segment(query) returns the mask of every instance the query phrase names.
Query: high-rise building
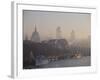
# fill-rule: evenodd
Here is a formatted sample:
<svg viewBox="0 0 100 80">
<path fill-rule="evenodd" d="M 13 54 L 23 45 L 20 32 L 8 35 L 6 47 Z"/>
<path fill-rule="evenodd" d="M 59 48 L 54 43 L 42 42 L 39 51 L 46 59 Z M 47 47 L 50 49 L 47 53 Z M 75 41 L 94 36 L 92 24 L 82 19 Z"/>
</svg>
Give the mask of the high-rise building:
<svg viewBox="0 0 100 80">
<path fill-rule="evenodd" d="M 56 39 L 61 39 L 62 38 L 61 33 L 61 28 L 58 26 L 56 30 Z"/>
<path fill-rule="evenodd" d="M 35 24 L 35 29 L 33 33 L 32 34 L 31 40 L 34 42 L 40 42 L 40 37 L 38 32 L 37 31 L 36 25 Z"/>
</svg>

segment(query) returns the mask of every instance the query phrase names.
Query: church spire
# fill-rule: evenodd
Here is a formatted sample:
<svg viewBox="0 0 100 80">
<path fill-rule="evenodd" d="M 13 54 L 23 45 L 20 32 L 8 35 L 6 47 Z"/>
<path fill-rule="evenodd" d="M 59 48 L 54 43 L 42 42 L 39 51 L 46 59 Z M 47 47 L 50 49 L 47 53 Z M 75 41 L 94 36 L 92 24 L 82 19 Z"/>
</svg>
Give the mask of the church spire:
<svg viewBox="0 0 100 80">
<path fill-rule="evenodd" d="M 35 32 L 37 32 L 36 23 L 35 25 Z"/>
</svg>

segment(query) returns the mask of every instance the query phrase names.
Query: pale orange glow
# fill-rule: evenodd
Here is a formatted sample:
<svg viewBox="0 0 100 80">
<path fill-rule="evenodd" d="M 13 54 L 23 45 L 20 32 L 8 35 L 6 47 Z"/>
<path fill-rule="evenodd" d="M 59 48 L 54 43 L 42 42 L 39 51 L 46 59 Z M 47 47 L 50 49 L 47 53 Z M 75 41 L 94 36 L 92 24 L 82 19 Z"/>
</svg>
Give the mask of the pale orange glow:
<svg viewBox="0 0 100 80">
<path fill-rule="evenodd" d="M 73 29 L 75 32 L 76 38 L 79 39 L 83 39 L 88 38 L 88 37 L 91 33 L 91 18 L 90 14 L 74 13 L 69 13 L 65 12 L 67 13 L 59 12 L 51 12 L 35 11 L 29 11 L 25 10 L 27 11 L 23 11 L 23 22 L 24 20 L 23 25 L 24 33 L 23 37 L 25 37 L 26 34 L 27 36 L 28 34 L 29 40 L 31 36 L 34 31 L 35 23 L 37 27 L 37 31 L 39 32 L 41 40 L 52 38 L 55 38 L 56 36 L 56 29 L 59 25 L 61 27 L 62 35 L 62 37 L 67 39 L 70 38 L 70 33 Z"/>
</svg>

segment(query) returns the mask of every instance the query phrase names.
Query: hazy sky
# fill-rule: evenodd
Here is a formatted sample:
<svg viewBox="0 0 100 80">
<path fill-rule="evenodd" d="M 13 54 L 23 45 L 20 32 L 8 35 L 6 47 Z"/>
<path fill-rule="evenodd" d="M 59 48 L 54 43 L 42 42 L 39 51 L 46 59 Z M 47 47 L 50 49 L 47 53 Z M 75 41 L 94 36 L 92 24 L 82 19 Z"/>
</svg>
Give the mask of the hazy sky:
<svg viewBox="0 0 100 80">
<path fill-rule="evenodd" d="M 30 39 L 30 38 L 32 34 L 33 31 L 34 33 L 35 24 L 37 28 L 38 33 L 39 32 L 41 40 L 51 38 L 56 38 L 56 29 L 59 25 L 61 27 L 62 37 L 68 39 L 70 36 L 71 31 L 74 30 L 75 32 L 76 38 L 78 39 L 87 38 L 90 34 L 91 28 L 90 30 L 91 26 L 91 19 L 90 14 L 80 13 L 75 13 L 55 12 L 38 11 L 37 11 L 24 10 L 23 13 L 23 26 L 24 36 L 23 34 L 24 38 L 26 34 L 27 35 L 29 39 Z"/>
</svg>

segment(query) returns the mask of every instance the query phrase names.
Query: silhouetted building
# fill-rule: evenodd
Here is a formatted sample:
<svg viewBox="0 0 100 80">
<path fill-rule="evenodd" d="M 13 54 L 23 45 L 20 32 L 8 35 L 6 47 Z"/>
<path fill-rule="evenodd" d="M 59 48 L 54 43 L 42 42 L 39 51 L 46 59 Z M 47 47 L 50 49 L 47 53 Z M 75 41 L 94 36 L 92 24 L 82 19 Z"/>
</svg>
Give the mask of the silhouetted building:
<svg viewBox="0 0 100 80">
<path fill-rule="evenodd" d="M 38 32 L 37 31 L 36 24 L 35 26 L 35 30 L 32 34 L 31 40 L 34 42 L 40 42 L 40 37 Z"/>
<path fill-rule="evenodd" d="M 61 28 L 59 27 L 57 27 L 56 32 L 56 39 L 61 39 L 62 38 L 61 33 Z"/>
<path fill-rule="evenodd" d="M 60 49 L 67 49 L 68 47 L 68 41 L 65 39 L 52 39 L 48 41 L 48 45 L 49 44 L 53 47 Z"/>
<path fill-rule="evenodd" d="M 76 31 L 72 30 L 70 36 L 70 40 L 71 42 L 75 41 L 76 36 L 75 38 L 75 32 Z"/>
</svg>

